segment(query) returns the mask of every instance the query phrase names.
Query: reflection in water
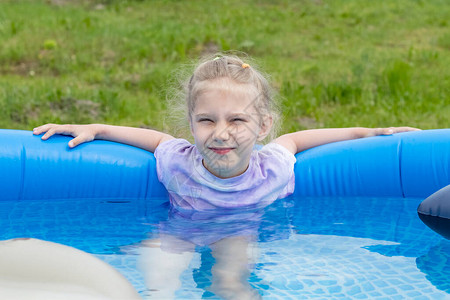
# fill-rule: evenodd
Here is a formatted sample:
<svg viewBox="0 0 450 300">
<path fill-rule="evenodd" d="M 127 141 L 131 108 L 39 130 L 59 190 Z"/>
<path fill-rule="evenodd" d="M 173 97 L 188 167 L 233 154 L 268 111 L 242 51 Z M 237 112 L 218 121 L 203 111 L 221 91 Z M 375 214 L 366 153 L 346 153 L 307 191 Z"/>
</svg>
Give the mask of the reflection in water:
<svg viewBox="0 0 450 300">
<path fill-rule="evenodd" d="M 173 299 L 181 286 L 180 276 L 189 266 L 194 259 L 199 260 L 196 249 L 200 247 L 209 247 L 211 254 L 215 261 L 211 269 L 212 279 L 208 290 L 224 299 L 261 299 L 260 294 L 247 282 L 251 272 L 249 268 L 253 265 L 255 258 L 255 250 L 258 231 L 261 222 L 262 210 L 226 210 L 202 212 L 171 209 L 167 220 L 160 222 L 155 236 L 148 240 L 142 242 L 140 249 L 140 260 L 138 264 L 140 269 L 144 275 L 145 283 L 151 298 L 162 299 Z"/>
<path fill-rule="evenodd" d="M 358 298 L 380 296 L 404 298 L 424 296 L 424 298 L 445 299 L 450 291 L 448 279 L 450 272 L 449 263 L 450 243 L 433 233 L 421 223 L 416 214 L 415 209 L 420 199 L 405 199 L 313 198 L 292 199 L 287 198 L 276 202 L 262 210 L 201 212 L 170 210 L 168 218 L 158 220 L 157 228 L 149 233 L 149 239 L 141 243 L 139 249 L 140 257 L 139 266 L 145 277 L 146 292 L 142 295 L 161 299 L 180 298 L 197 299 L 217 296 L 226 299 L 257 299 L 266 296 L 293 298 L 325 298 L 341 295 Z"/>
<path fill-rule="evenodd" d="M 450 241 L 445 240 L 422 223 L 416 213 L 416 208 L 423 199 L 351 198 L 290 198 L 277 201 L 260 212 L 248 211 L 226 214 L 187 214 L 174 211 L 168 219 L 167 198 L 123 203 L 96 202 L 90 199 L 75 201 L 54 200 L 38 201 L 0 201 L 0 237 L 5 240 L 23 235 L 69 245 L 94 254 L 118 269 L 129 279 L 144 298 L 170 298 L 172 294 L 178 299 L 219 299 L 206 289 L 212 286 L 218 294 L 231 290 L 226 281 L 226 274 L 236 274 L 233 279 L 239 279 L 245 291 L 249 292 L 246 277 L 251 273 L 248 281 L 263 297 L 285 299 L 324 299 L 341 297 L 345 299 L 367 298 L 414 299 L 450 299 Z M 213 275 L 219 279 L 214 265 L 226 251 L 212 253 L 215 244 L 238 250 L 242 256 L 234 262 L 235 252 L 223 256 L 222 262 L 237 263 L 237 267 L 225 263 L 217 264 L 218 270 L 226 270 L 223 281 L 213 286 Z M 143 272 L 136 271 L 137 258 Z M 146 277 L 147 289 L 141 276 L 144 272 Z M 246 247 L 249 254 L 244 256 Z M 166 293 L 167 297 L 157 297 Z"/>
<path fill-rule="evenodd" d="M 437 288 L 450 294 L 450 280 L 449 276 L 450 268 L 450 240 L 443 240 L 437 246 L 431 247 L 427 254 L 421 256 L 416 259 L 416 263 L 419 270 L 426 274 L 426 278 Z"/>
</svg>

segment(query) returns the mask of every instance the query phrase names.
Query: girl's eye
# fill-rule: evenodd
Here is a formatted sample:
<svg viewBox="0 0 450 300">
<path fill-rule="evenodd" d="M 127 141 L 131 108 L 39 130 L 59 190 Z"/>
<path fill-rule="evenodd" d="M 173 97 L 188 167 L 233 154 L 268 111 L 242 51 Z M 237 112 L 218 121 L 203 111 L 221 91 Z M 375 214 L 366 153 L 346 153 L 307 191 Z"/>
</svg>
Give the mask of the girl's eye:
<svg viewBox="0 0 450 300">
<path fill-rule="evenodd" d="M 210 119 L 204 118 L 202 118 L 197 121 L 199 122 L 208 123 L 213 121 Z"/>
<path fill-rule="evenodd" d="M 233 117 L 232 122 L 245 122 L 245 120 L 241 118 L 234 118 Z"/>
</svg>

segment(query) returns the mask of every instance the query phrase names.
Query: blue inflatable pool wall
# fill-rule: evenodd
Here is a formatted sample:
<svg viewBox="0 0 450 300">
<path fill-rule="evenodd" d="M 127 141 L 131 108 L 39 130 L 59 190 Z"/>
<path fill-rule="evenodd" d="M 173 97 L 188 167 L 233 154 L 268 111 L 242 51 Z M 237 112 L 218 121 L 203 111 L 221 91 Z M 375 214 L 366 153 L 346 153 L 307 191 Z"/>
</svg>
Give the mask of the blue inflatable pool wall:
<svg viewBox="0 0 450 300">
<path fill-rule="evenodd" d="M 0 199 L 9 200 L 48 199 L 74 199 L 85 198 L 108 199 L 148 199 L 156 197 L 165 197 L 167 193 L 157 179 L 154 154 L 130 146 L 104 141 L 97 141 L 83 144 L 71 150 L 67 145 L 71 137 L 55 136 L 44 142 L 30 131 L 10 130 L 0 130 Z M 399 197 L 425 197 L 450 183 L 450 129 L 427 130 L 334 143 L 314 148 L 297 154 L 295 196 L 376 196 Z"/>
</svg>

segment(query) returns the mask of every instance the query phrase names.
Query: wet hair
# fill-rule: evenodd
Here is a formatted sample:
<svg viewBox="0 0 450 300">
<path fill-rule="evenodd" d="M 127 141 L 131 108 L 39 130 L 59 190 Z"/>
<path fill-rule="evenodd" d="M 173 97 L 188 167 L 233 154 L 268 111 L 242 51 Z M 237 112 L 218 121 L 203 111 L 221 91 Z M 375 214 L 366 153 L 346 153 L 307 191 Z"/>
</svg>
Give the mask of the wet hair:
<svg viewBox="0 0 450 300">
<path fill-rule="evenodd" d="M 185 116 L 189 121 L 191 115 L 195 108 L 196 100 L 201 93 L 208 89 L 211 83 L 224 79 L 229 79 L 231 83 L 242 84 L 247 84 L 254 87 L 254 100 L 252 102 L 261 122 L 264 116 L 270 116 L 273 121 L 272 131 L 265 140 L 270 140 L 275 137 L 279 116 L 279 111 L 274 91 L 263 73 L 259 71 L 254 63 L 249 61 L 245 62 L 239 57 L 235 55 L 221 54 L 217 54 L 211 57 L 208 57 L 200 61 L 196 66 L 191 76 L 182 82 L 182 92 L 179 96 L 183 97 Z"/>
</svg>

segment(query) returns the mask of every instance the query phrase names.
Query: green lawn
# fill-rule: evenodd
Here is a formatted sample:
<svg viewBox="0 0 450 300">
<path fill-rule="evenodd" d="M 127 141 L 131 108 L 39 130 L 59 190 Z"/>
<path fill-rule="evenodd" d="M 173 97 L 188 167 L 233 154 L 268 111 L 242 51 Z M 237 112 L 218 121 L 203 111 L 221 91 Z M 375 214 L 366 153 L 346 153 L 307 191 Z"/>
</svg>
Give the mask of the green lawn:
<svg viewBox="0 0 450 300">
<path fill-rule="evenodd" d="M 46 122 L 81 123 L 97 122 L 146 127 L 172 131 L 173 127 L 164 116 L 168 115 L 166 99 L 180 69 L 186 71 L 200 55 L 217 51 L 238 50 L 249 54 L 271 78 L 279 96 L 284 111 L 283 132 L 322 127 L 410 125 L 426 129 L 450 127 L 450 6 L 448 0 L 421 0 L 373 1 L 368 0 L 252 1 L 72 1 L 67 0 L 17 1 L 0 1 L 0 128 L 29 129 Z"/>
</svg>

